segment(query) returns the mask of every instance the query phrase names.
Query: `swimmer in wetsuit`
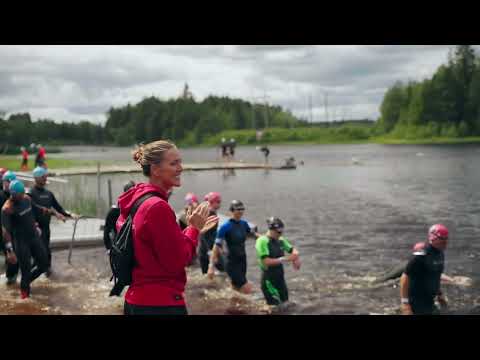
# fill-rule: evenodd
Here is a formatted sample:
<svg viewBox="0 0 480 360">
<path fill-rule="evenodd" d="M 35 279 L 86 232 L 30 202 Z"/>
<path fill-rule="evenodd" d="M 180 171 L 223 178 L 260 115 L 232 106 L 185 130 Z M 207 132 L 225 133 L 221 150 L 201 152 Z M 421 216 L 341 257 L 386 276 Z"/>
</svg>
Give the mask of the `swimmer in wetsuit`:
<svg viewBox="0 0 480 360">
<path fill-rule="evenodd" d="M 178 219 L 178 223 L 182 231 L 188 227 L 187 216 L 187 212 L 195 209 L 198 205 L 198 200 L 197 196 L 193 193 L 189 192 L 190 193 L 187 193 L 184 199 L 185 203 L 185 207 L 180 215 Z"/>
<path fill-rule="evenodd" d="M 217 234 L 210 261 L 211 264 L 216 264 L 220 255 L 223 251 L 223 242 L 226 243 L 228 251 L 226 259 L 226 271 L 231 281 L 233 289 L 246 294 L 252 293 L 252 287 L 246 278 L 247 266 L 247 261 L 245 247 L 245 243 L 248 234 L 253 234 L 252 230 L 246 221 L 242 219 L 245 207 L 241 201 L 233 200 L 230 206 L 230 210 L 232 214 L 231 218 L 221 226 Z M 211 279 L 214 275 L 213 267 L 210 267 L 208 273 Z M 256 232 L 255 237 L 260 236 Z"/>
<path fill-rule="evenodd" d="M 68 218 L 73 218 L 72 214 L 66 212 L 56 199 L 52 192 L 45 188 L 48 174 L 46 169 L 43 167 L 36 167 L 33 172 L 35 184 L 27 193 L 31 198 L 34 205 L 33 209 L 35 217 L 41 231 L 41 239 L 47 251 L 48 259 L 48 265 L 47 276 L 51 276 L 51 263 L 50 234 L 50 224 L 52 215 L 56 216 L 59 220 L 64 221 Z"/>
<path fill-rule="evenodd" d="M 437 224 L 430 227 L 428 236 L 429 242 L 427 246 L 415 253 L 407 265 L 405 271 L 402 275 L 400 282 L 401 308 L 402 314 L 407 315 L 429 315 L 438 314 L 439 310 L 435 305 L 435 297 L 443 308 L 447 306 L 447 301 L 441 290 L 441 276 L 444 270 L 444 252 L 447 246 L 449 234 L 448 228 L 441 224 Z"/>
<path fill-rule="evenodd" d="M 1 227 L 1 220 L 0 223 L 0 238 L 1 242 L 0 246 L 5 256 L 6 279 L 7 277 L 6 285 L 11 285 L 15 284 L 18 274 L 19 268 L 18 263 L 10 263 L 8 260 L 6 249 L 5 249 Z M 0 210 L 8 199 L 10 198 L 9 186 L 12 181 L 16 180 L 16 174 L 13 172 L 2 168 L 2 188 L 0 191 Z M 15 241 L 12 242 L 13 249 L 15 249 Z"/>
<path fill-rule="evenodd" d="M 285 280 L 283 264 L 291 262 L 297 271 L 300 267 L 300 263 L 298 251 L 292 246 L 286 237 L 282 236 L 284 229 L 284 224 L 278 217 L 272 217 L 267 220 L 268 232 L 256 240 L 256 250 L 258 262 L 262 271 L 261 282 L 261 288 L 266 301 L 268 305 L 279 305 L 288 301 L 288 291 Z M 290 255 L 285 256 L 285 252 Z"/>
<path fill-rule="evenodd" d="M 209 267 L 215 267 L 219 271 L 225 271 L 225 266 L 223 256 L 219 253 L 216 264 L 210 263 L 210 257 L 217 235 L 218 225 L 217 223 L 214 227 L 204 233 L 202 233 L 200 237 L 199 256 L 202 274 L 207 274 Z M 216 215 L 221 206 L 221 195 L 217 192 L 211 192 L 205 195 L 204 200 L 209 202 L 209 216 Z"/>
<path fill-rule="evenodd" d="M 13 264 L 18 263 L 22 274 L 20 286 L 21 292 L 21 298 L 24 299 L 30 296 L 30 287 L 32 282 L 48 269 L 48 258 L 46 250 L 39 236 L 39 230 L 36 225 L 31 198 L 25 195 L 25 187 L 21 181 L 15 180 L 9 184 L 10 197 L 2 208 L 1 212 L 2 224 L 2 229 L 8 261 Z M 32 270 L 32 257 L 35 264 Z M 15 250 L 12 242 L 15 241 Z"/>
</svg>

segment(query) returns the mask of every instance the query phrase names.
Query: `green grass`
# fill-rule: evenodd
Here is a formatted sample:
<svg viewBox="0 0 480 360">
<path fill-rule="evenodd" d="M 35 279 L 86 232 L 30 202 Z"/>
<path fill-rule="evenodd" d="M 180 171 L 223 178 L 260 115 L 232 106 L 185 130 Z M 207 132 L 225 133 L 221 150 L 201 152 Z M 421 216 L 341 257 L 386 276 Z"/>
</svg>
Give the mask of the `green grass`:
<svg viewBox="0 0 480 360">
<path fill-rule="evenodd" d="M 234 138 L 238 145 L 255 145 L 259 143 L 274 144 L 338 144 L 361 143 L 368 143 L 372 132 L 372 127 L 364 125 L 344 125 L 346 126 L 323 128 L 319 127 L 286 129 L 280 128 L 272 128 L 264 131 L 263 136 L 261 141 L 257 143 L 255 130 L 229 130 L 207 138 L 203 141 L 205 144 L 218 146 L 223 138 L 229 139 Z"/>
<path fill-rule="evenodd" d="M 200 147 L 215 146 L 219 145 L 222 137 L 227 139 L 234 138 L 238 145 L 279 144 L 284 145 L 307 145 L 330 144 L 396 144 L 400 145 L 443 144 L 461 144 L 480 143 L 480 137 L 416 137 L 405 139 L 398 138 L 391 135 L 383 136 L 374 136 L 374 131 L 373 127 L 364 125 L 345 125 L 347 126 L 324 128 L 314 128 L 276 129 L 270 129 L 264 132 L 264 136 L 262 140 L 257 143 L 254 130 L 231 130 L 206 138 Z"/>
<path fill-rule="evenodd" d="M 97 213 L 97 203 L 95 199 L 74 198 L 76 199 L 66 200 L 62 204 L 66 210 L 72 211 L 77 214 L 80 214 L 86 216 L 90 216 L 95 217 Z"/>
<path fill-rule="evenodd" d="M 480 137 L 470 137 L 458 138 L 436 137 L 424 139 L 399 139 L 384 137 L 378 137 L 376 138 L 372 138 L 370 142 L 379 144 L 402 145 L 413 145 L 446 144 L 471 144 L 480 143 Z"/>
<path fill-rule="evenodd" d="M 47 164 L 49 169 L 53 169 L 79 167 L 96 166 L 96 161 L 90 160 L 74 160 L 54 158 L 47 158 Z M 21 171 L 21 159 L 19 156 L 9 155 L 0 155 L 0 167 L 6 168 L 13 171 Z M 29 171 L 33 170 L 34 166 L 34 159 L 29 159 L 28 165 Z"/>
</svg>

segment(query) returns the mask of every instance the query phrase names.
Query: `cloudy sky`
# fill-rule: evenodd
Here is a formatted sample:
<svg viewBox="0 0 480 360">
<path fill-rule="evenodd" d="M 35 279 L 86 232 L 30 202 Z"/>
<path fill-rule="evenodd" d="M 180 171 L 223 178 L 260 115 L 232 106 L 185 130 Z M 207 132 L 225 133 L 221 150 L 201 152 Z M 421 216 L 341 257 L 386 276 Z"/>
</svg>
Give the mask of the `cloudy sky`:
<svg viewBox="0 0 480 360">
<path fill-rule="evenodd" d="M 291 45 L 251 45 L 133 46 L 10 46 L 0 45 L 0 110 L 6 113 L 29 112 L 34 119 L 49 118 L 59 121 L 73 121 L 86 120 L 103 124 L 106 119 L 105 113 L 110 107 L 136 103 L 145 97 L 153 95 L 164 99 L 179 96 L 186 81 L 196 99 L 200 101 L 209 94 L 237 97 L 258 102 L 265 101 L 283 106 L 300 116 L 309 116 L 309 97 L 311 97 L 314 121 L 326 121 L 325 98 L 328 103 L 329 120 L 345 118 L 377 118 L 383 94 L 397 80 L 421 80 L 432 75 L 437 67 L 447 61 L 448 45 L 395 45 L 391 46 L 347 45 Z M 476 50 L 480 55 L 480 46 L 475 45 Z"/>
</svg>

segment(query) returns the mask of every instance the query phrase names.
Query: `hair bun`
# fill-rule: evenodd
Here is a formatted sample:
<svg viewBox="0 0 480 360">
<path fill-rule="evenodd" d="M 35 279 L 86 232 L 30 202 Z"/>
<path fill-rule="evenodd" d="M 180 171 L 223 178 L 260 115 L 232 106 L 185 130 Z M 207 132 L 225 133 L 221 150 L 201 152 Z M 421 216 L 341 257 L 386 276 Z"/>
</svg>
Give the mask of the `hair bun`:
<svg viewBox="0 0 480 360">
<path fill-rule="evenodd" d="M 133 160 L 138 163 L 142 165 L 143 160 L 144 156 L 144 151 L 143 146 L 139 146 L 133 153 Z"/>
</svg>

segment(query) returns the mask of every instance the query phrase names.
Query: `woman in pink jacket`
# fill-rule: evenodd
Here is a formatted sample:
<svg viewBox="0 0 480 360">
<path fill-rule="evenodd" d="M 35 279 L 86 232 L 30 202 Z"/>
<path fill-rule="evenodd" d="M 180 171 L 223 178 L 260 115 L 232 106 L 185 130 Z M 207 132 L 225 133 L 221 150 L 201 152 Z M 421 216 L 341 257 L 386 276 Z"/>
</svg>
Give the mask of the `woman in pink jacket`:
<svg viewBox="0 0 480 360">
<path fill-rule="evenodd" d="M 134 161 L 141 165 L 144 175 L 149 178 L 149 182 L 138 184 L 125 193 L 121 195 L 118 201 L 121 213 L 116 225 L 118 232 L 125 221 L 135 201 L 147 193 L 155 192 L 161 195 L 149 198 L 139 207 L 133 220 L 133 244 L 135 263 L 132 274 L 132 281 L 126 293 L 124 311 L 125 315 L 162 314 L 187 315 L 187 311 L 184 295 L 186 280 L 186 273 L 185 268 L 191 261 L 196 251 L 200 231 L 215 226 L 219 218 L 214 216 L 209 217 L 208 203 L 203 203 L 187 215 L 188 227 L 182 232 L 176 221 L 176 216 L 174 211 L 168 203 L 168 193 L 174 186 L 178 187 L 181 183 L 180 176 L 183 170 L 181 156 L 175 145 L 167 141 L 156 141 L 149 144 L 140 146 L 133 154 Z"/>
</svg>

